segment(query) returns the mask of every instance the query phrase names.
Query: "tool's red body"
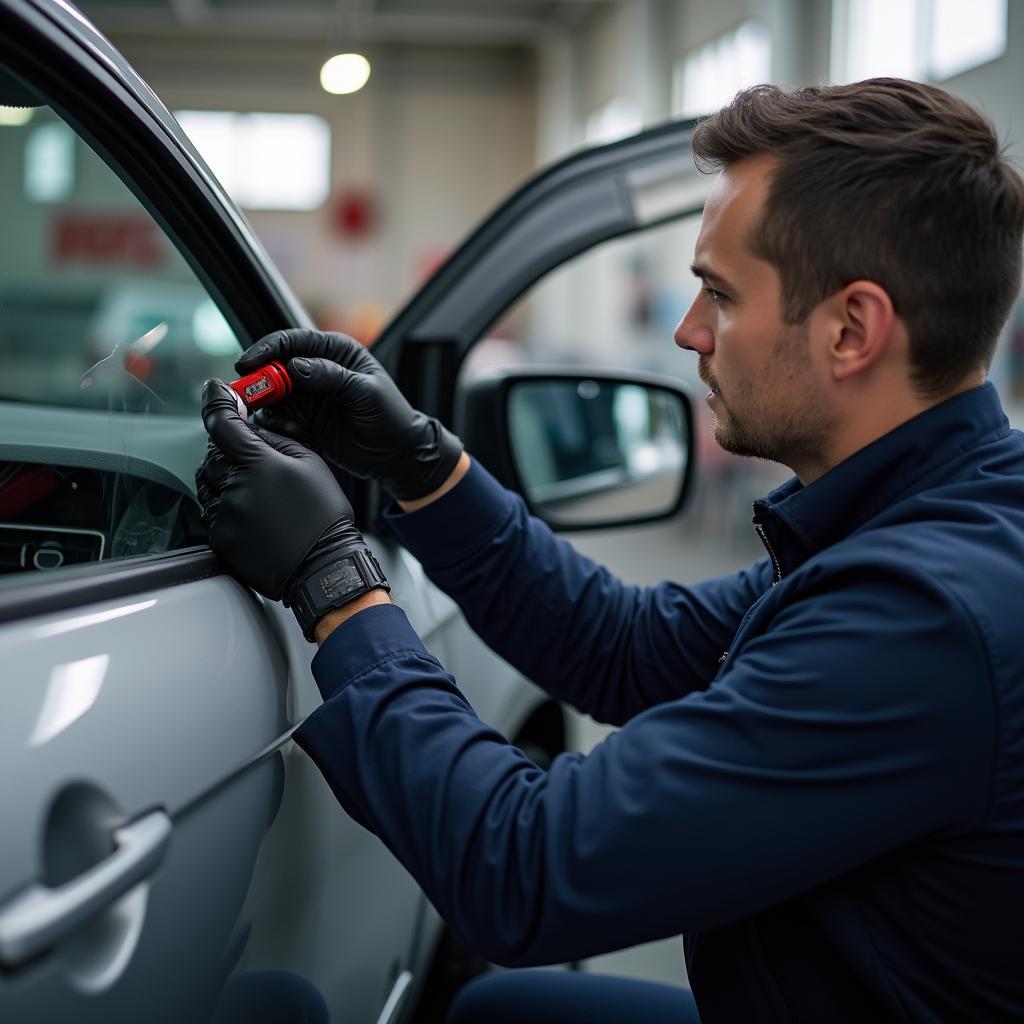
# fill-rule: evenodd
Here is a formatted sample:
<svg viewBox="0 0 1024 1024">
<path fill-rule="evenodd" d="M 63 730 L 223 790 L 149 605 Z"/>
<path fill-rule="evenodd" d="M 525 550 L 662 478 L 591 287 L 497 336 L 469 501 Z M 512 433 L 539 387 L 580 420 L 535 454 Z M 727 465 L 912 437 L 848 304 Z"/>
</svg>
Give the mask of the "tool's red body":
<svg viewBox="0 0 1024 1024">
<path fill-rule="evenodd" d="M 275 361 L 265 365 L 258 370 L 229 384 L 242 400 L 250 412 L 279 401 L 288 395 L 292 389 L 292 383 L 286 369 L 280 362 Z"/>
</svg>

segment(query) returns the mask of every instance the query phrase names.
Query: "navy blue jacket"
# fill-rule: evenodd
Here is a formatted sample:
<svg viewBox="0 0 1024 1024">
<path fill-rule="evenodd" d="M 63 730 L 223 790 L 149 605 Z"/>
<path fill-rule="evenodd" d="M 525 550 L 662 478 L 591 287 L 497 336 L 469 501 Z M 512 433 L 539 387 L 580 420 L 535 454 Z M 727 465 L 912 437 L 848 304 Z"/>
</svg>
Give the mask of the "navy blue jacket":
<svg viewBox="0 0 1024 1024">
<path fill-rule="evenodd" d="M 312 662 L 325 702 L 296 733 L 350 814 L 386 841 L 455 930 L 493 961 L 514 966 L 566 961 L 684 932 L 690 980 L 705 1024 L 757 1021 L 986 1021 L 1024 1019 L 1024 437 L 1009 428 L 991 384 L 920 414 L 805 487 L 792 479 L 754 507 L 770 556 L 742 572 L 696 585 L 626 586 L 556 537 L 477 464 L 447 496 L 415 514 L 391 516 L 395 530 L 490 646 L 544 688 L 600 720 L 622 726 L 588 755 L 564 754 L 545 773 L 478 719 L 453 680 L 424 648 L 398 606 L 370 607 L 335 630 Z"/>
</svg>

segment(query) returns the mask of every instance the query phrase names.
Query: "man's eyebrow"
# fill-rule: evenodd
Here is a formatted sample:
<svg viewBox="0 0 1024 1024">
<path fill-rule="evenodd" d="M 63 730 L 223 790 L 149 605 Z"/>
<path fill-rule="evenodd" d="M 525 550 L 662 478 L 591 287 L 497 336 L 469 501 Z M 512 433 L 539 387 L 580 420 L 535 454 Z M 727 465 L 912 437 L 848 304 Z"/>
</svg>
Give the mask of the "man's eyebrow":
<svg viewBox="0 0 1024 1024">
<path fill-rule="evenodd" d="M 723 277 L 715 272 L 705 265 L 694 263 L 690 268 L 693 274 L 703 281 L 708 282 L 714 285 L 719 285 L 727 289 L 731 289 L 731 284 Z"/>
</svg>

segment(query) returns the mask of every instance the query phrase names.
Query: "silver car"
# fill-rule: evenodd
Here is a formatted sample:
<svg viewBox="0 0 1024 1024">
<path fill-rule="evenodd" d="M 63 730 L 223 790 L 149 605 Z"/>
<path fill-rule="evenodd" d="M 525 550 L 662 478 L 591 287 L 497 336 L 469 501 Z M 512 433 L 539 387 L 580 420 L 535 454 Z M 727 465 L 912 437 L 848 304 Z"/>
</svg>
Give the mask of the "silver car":
<svg viewBox="0 0 1024 1024">
<path fill-rule="evenodd" d="M 224 573 L 207 545 L 192 479 L 207 442 L 197 413 L 202 382 L 214 374 L 229 380 L 239 350 L 270 330 L 312 323 L 172 116 L 118 52 L 73 6 L 60 0 L 0 0 L 0 680 L 0 1019 L 8 1023 L 230 1020 L 226 996 L 256 979 L 297 979 L 319 992 L 333 1021 L 428 1019 L 476 964 L 449 934 L 416 885 L 374 836 L 350 821 L 289 735 L 320 700 L 309 669 L 311 652 L 287 610 L 257 597 Z M 529 182 L 476 231 L 386 329 L 374 349 L 415 404 L 455 425 L 475 452 L 505 481 L 524 490 L 537 512 L 567 528 L 649 520 L 678 510 L 692 471 L 689 406 L 668 381 L 582 370 L 492 374 L 463 387 L 458 372 L 467 354 L 502 312 L 548 271 L 601 241 L 699 211 L 703 193 L 690 164 L 687 125 L 669 125 L 619 144 L 578 154 Z M 426 644 L 457 677 L 479 713 L 543 763 L 565 748 L 564 711 L 489 651 L 412 557 L 374 527 L 381 497 L 360 480 L 346 487 L 400 602 Z M 589 432 L 602 443 L 584 452 L 573 439 Z"/>
</svg>

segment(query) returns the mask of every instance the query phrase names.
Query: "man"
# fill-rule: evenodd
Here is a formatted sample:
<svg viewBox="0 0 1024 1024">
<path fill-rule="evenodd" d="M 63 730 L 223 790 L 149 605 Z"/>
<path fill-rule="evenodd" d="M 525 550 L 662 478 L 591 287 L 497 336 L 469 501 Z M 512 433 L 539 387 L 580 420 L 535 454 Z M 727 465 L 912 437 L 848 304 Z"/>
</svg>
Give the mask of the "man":
<svg viewBox="0 0 1024 1024">
<path fill-rule="evenodd" d="M 203 415 L 215 445 L 199 477 L 213 545 L 242 580 L 272 596 L 284 595 L 321 647 L 312 666 L 326 703 L 296 733 L 349 813 L 389 844 L 455 930 L 493 961 L 518 966 L 569 960 L 683 932 L 690 980 L 703 1021 L 995 1021 L 1024 1017 L 1024 649 L 1020 628 L 1024 587 L 1024 437 L 1009 428 L 985 371 L 1021 282 L 1024 188 L 987 123 L 969 106 L 936 88 L 893 79 L 840 87 L 748 90 L 694 131 L 694 154 L 719 173 L 706 205 L 693 267 L 704 286 L 675 332 L 679 347 L 696 351 L 722 447 L 784 463 L 797 475 L 754 506 L 754 523 L 770 555 L 745 571 L 696 586 L 627 587 L 552 536 L 437 423 L 410 409 L 370 355 L 345 339 L 305 331 L 274 334 L 245 353 L 240 371 L 280 357 L 295 376 L 295 415 L 267 420 L 358 474 L 378 477 L 399 503 L 388 515 L 394 530 L 494 649 L 555 695 L 620 728 L 588 756 L 562 755 L 543 773 L 481 722 L 382 589 L 373 589 L 312 622 L 302 603 L 330 565 L 344 573 L 363 544 L 327 465 L 294 440 L 251 430 L 221 383 L 212 381 Z M 502 1017 L 483 982 L 457 1012 L 502 1021 L 521 1009 L 504 976 Z M 250 570 L 246 551 L 273 551 L 272 538 L 284 539 L 272 569 Z M 605 1015 L 560 1012 L 561 1019 L 611 1020 L 626 1014 L 604 996 Z M 636 1001 L 631 1019 L 667 1019 Z"/>
</svg>

